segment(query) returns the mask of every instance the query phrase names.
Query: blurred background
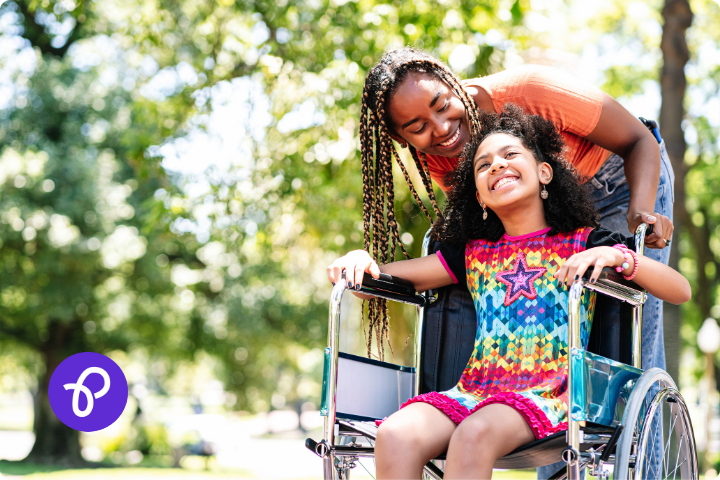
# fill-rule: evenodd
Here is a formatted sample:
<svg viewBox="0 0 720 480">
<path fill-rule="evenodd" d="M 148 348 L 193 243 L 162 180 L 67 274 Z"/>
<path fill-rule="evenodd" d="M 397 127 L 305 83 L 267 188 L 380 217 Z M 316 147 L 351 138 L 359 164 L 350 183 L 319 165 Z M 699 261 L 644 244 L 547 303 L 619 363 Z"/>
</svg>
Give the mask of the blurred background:
<svg viewBox="0 0 720 480">
<path fill-rule="evenodd" d="M 31 478 L 301 478 L 320 478 L 321 462 L 301 445 L 306 436 L 320 437 L 319 403 L 330 288 L 324 269 L 339 253 L 362 246 L 361 183 L 358 136 L 360 98 L 366 72 L 388 48 L 410 45 L 426 49 L 447 62 L 464 79 L 524 64 L 548 64 L 604 89 L 636 115 L 658 119 L 675 168 L 675 238 L 672 262 L 693 283 L 693 300 L 679 309 L 666 307 L 665 338 L 669 369 L 691 406 L 704 471 L 713 479 L 720 464 L 720 424 L 717 389 L 720 240 L 720 30 L 720 3 L 716 0 L 487 0 L 469 3 L 458 0 L 306 0 L 206 0 L 0 0 L 0 473 Z M 116 424 L 92 435 L 74 432 L 55 419 L 47 399 L 47 385 L 54 368 L 66 357 L 85 350 L 107 354 L 124 369 L 131 391 L 126 411 Z M 416 255 L 428 224 L 398 177 L 397 210 L 403 240 Z M 391 337 L 395 363 L 410 364 L 414 335 L 413 310 L 393 306 Z M 358 303 L 348 300 L 343 318 L 343 350 L 364 354 L 364 342 Z M 505 472 L 508 478 L 534 478 L 534 472 Z"/>
</svg>

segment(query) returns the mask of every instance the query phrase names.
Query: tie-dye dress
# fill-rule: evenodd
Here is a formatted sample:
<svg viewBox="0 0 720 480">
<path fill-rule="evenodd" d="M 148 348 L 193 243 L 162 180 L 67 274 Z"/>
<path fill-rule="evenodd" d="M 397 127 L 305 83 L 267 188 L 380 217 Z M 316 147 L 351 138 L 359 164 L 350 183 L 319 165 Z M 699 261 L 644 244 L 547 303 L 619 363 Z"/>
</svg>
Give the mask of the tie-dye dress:
<svg viewBox="0 0 720 480">
<path fill-rule="evenodd" d="M 548 236 L 549 229 L 518 237 L 503 236 L 499 241 L 473 240 L 466 245 L 464 259 L 467 284 L 473 298 L 477 314 L 477 328 L 474 350 L 458 384 L 448 391 L 426 393 L 410 399 L 403 406 L 418 402 L 431 404 L 445 413 L 457 424 L 482 407 L 492 403 L 502 403 L 516 409 L 526 420 L 538 439 L 566 429 L 568 346 L 568 288 L 558 284 L 553 275 L 571 255 L 586 250 L 590 228 L 582 228 L 572 232 Z M 581 342 L 587 346 L 595 294 L 586 291 L 581 303 Z M 454 267 L 445 246 L 446 256 L 441 248 L 439 256 L 453 279 L 462 268 Z"/>
</svg>

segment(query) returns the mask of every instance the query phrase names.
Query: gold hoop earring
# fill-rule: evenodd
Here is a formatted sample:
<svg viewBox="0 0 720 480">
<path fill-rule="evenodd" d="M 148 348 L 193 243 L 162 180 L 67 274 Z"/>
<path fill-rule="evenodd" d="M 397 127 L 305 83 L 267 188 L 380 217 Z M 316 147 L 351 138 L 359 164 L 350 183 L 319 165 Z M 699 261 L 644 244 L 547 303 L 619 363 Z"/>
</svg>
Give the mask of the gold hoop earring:
<svg viewBox="0 0 720 480">
<path fill-rule="evenodd" d="M 546 187 L 544 183 L 543 185 L 543 189 L 540 193 L 541 198 L 544 200 L 546 200 L 547 199 L 549 194 L 548 193 L 546 189 Z"/>
</svg>

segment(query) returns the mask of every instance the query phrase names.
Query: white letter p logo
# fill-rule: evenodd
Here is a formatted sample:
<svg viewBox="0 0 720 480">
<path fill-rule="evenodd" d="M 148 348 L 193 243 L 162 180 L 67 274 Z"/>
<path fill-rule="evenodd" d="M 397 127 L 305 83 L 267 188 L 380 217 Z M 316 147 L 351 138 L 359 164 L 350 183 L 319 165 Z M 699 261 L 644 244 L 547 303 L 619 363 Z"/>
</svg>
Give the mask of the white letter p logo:
<svg viewBox="0 0 720 480">
<path fill-rule="evenodd" d="M 93 395 L 88 388 L 82 384 L 88 376 L 93 373 L 100 374 L 104 380 L 104 385 L 102 389 L 94 394 L 94 398 L 99 398 L 103 396 L 109 391 L 110 385 L 110 378 L 107 372 L 101 368 L 97 367 L 89 367 L 83 371 L 76 383 L 63 384 L 65 390 L 73 389 L 72 408 L 74 414 L 79 417 L 86 417 L 92 412 L 94 405 Z M 79 394 L 82 392 L 85 396 L 88 404 L 84 410 L 79 410 Z"/>
</svg>

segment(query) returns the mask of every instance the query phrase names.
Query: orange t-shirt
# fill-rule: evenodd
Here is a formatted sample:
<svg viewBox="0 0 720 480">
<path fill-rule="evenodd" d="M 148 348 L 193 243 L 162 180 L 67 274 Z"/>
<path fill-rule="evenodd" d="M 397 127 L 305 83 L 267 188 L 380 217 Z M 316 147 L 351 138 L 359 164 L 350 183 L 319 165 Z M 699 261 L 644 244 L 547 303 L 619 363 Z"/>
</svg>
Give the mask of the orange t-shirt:
<svg viewBox="0 0 720 480">
<path fill-rule="evenodd" d="M 566 160 L 575 166 L 581 176 L 588 178 L 594 176 L 611 153 L 607 150 L 592 143 L 584 138 L 592 132 L 597 124 L 602 110 L 602 95 L 600 90 L 593 86 L 581 83 L 566 74 L 548 67 L 534 66 L 522 66 L 477 79 L 473 83 L 485 89 L 491 98 L 497 112 L 501 112 L 506 103 L 513 103 L 528 113 L 541 116 L 553 123 L 563 138 L 566 145 L 565 156 Z M 444 181 L 445 175 L 457 167 L 459 159 L 432 155 L 427 155 L 428 166 L 432 178 L 444 191 L 448 189 Z"/>
</svg>

